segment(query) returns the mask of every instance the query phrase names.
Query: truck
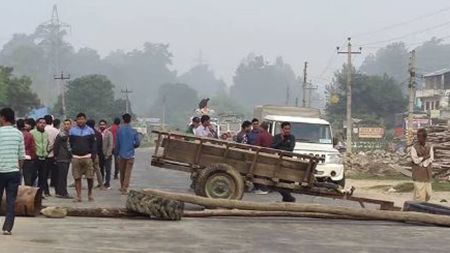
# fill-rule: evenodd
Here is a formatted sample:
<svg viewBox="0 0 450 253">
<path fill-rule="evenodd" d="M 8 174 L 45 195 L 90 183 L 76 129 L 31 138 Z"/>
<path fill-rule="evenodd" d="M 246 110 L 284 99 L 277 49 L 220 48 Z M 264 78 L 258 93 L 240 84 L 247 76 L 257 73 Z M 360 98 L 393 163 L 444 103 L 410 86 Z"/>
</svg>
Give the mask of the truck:
<svg viewBox="0 0 450 253">
<path fill-rule="evenodd" d="M 269 123 L 269 132 L 273 135 L 277 134 L 281 132 L 281 122 L 287 122 L 291 123 L 292 129 L 292 133 L 296 139 L 294 153 L 310 155 L 323 158 L 323 160 L 315 167 L 315 176 L 318 181 L 325 182 L 331 182 L 339 185 L 345 188 L 345 174 L 343 160 L 342 156 L 339 152 L 333 145 L 333 136 L 331 127 L 329 122 L 321 118 L 320 109 L 271 105 L 261 105 L 254 108 L 254 117 L 260 120 Z"/>
</svg>

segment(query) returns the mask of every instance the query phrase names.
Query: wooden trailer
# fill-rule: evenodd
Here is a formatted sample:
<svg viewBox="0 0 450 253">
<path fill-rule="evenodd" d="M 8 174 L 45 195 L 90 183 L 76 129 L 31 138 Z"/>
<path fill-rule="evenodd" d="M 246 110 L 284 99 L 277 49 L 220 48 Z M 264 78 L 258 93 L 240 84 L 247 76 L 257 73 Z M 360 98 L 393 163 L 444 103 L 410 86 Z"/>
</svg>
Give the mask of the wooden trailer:
<svg viewBox="0 0 450 253">
<path fill-rule="evenodd" d="M 192 187 L 197 195 L 212 198 L 235 199 L 242 199 L 247 185 L 256 184 L 264 185 L 274 190 L 286 190 L 296 193 L 314 195 L 351 200 L 359 202 L 363 208 L 365 203 L 379 204 L 382 209 L 396 209 L 392 202 L 352 197 L 352 191 L 346 192 L 339 186 L 331 183 L 320 183 L 315 180 L 314 172 L 317 164 L 324 161 L 323 158 L 278 150 L 208 138 L 200 138 L 177 133 L 154 131 L 152 132 L 158 135 L 154 152 L 151 163 L 154 166 L 170 169 L 179 170 L 191 173 Z"/>
</svg>

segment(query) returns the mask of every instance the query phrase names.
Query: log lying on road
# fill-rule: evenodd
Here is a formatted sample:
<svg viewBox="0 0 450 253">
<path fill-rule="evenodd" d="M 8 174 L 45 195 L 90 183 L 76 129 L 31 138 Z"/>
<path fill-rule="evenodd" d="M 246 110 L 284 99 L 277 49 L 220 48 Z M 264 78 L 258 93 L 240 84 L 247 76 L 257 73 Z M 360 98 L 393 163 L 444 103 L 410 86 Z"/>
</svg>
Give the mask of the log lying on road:
<svg viewBox="0 0 450 253">
<path fill-rule="evenodd" d="M 245 210 L 231 209 L 233 210 L 225 209 L 207 209 L 203 210 L 184 210 L 182 216 L 185 217 L 199 218 L 206 217 L 229 216 L 240 217 L 307 217 L 312 218 L 337 219 L 369 220 L 367 218 L 355 217 L 345 215 L 341 215 L 325 213 L 303 212 L 273 211 L 263 211 Z M 67 216 L 82 217 L 111 218 L 123 218 L 144 217 L 148 217 L 148 215 L 135 212 L 128 210 L 125 208 L 97 208 L 65 207 L 67 211 Z"/>
<path fill-rule="evenodd" d="M 225 209 L 206 209 L 201 211 L 183 211 L 183 217 L 195 217 L 199 218 L 204 217 L 225 216 L 248 217 L 305 217 L 312 218 L 335 219 L 341 219 L 364 220 L 370 220 L 366 218 L 347 216 L 349 215 L 340 215 L 327 213 L 307 212 L 301 212 L 279 211 L 257 211 L 253 210 Z"/>
<path fill-rule="evenodd" d="M 112 218 L 135 217 L 143 216 L 144 215 L 125 209 L 127 208 L 80 208 L 66 207 L 67 212 L 67 216 L 86 217 L 97 217 Z"/>
<path fill-rule="evenodd" d="M 172 193 L 158 190 L 146 189 L 142 191 L 149 196 L 158 197 L 165 199 L 190 203 L 200 205 L 207 207 L 248 210 L 269 211 L 307 212 L 320 213 L 325 213 L 350 216 L 354 217 L 371 219 L 395 221 L 406 222 L 416 222 L 444 226 L 450 226 L 450 216 L 437 215 L 412 212 L 386 211 L 367 209 L 361 209 L 333 206 L 317 204 L 283 203 L 267 203 L 244 201 L 217 199 L 211 199 L 187 194 L 177 193 Z"/>
</svg>

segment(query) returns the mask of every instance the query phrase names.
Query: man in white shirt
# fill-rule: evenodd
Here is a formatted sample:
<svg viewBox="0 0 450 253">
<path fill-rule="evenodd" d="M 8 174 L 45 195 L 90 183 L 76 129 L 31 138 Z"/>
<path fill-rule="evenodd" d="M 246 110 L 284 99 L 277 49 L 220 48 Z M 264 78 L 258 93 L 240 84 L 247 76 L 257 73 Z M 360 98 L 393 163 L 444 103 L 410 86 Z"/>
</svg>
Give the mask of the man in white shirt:
<svg viewBox="0 0 450 253">
<path fill-rule="evenodd" d="M 213 129 L 212 128 L 210 121 L 210 117 L 207 115 L 203 115 L 201 118 L 201 125 L 199 126 L 195 129 L 195 133 L 196 137 L 204 137 L 213 138 L 215 137 L 215 133 Z"/>
<path fill-rule="evenodd" d="M 55 128 L 53 124 L 54 120 L 52 116 L 47 114 L 44 118 L 46 122 L 45 131 L 48 135 L 48 150 L 49 154 L 46 161 L 47 171 L 50 173 L 51 177 L 51 181 L 50 186 L 51 186 L 55 187 L 58 180 L 58 176 L 57 173 L 58 173 L 56 161 L 54 155 L 54 146 L 56 138 L 57 137 L 59 133 L 59 129 Z"/>
<path fill-rule="evenodd" d="M 427 133 L 425 129 L 419 129 L 417 132 L 417 137 L 418 141 L 411 149 L 411 157 L 413 162 L 412 169 L 412 176 L 414 184 L 414 200 L 421 201 L 429 201 L 431 197 L 432 189 L 432 171 L 431 167 L 434 159 L 434 154 L 433 147 L 426 143 Z"/>
</svg>

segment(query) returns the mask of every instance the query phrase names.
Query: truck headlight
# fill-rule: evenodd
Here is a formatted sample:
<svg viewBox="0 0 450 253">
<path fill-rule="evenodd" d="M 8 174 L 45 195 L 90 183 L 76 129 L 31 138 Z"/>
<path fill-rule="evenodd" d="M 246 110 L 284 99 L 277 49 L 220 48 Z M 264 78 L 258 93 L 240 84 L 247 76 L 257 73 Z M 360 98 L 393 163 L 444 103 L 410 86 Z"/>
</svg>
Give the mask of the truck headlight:
<svg viewBox="0 0 450 253">
<path fill-rule="evenodd" d="M 336 164 L 342 164 L 343 162 L 342 155 L 338 153 L 336 154 L 329 154 L 327 155 L 325 163 Z"/>
</svg>

